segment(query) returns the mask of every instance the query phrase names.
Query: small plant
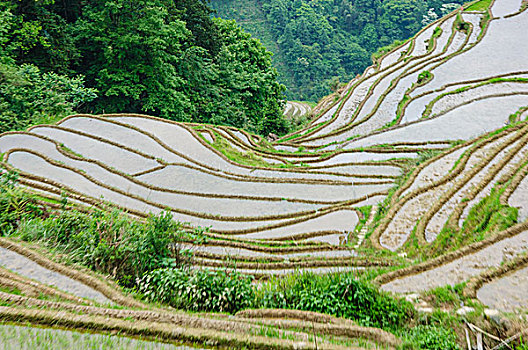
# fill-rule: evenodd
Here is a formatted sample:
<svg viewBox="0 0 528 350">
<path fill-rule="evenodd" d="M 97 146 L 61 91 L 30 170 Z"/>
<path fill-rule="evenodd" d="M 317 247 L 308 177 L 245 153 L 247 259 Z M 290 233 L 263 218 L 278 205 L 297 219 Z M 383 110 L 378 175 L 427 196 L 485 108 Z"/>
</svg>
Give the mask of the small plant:
<svg viewBox="0 0 528 350">
<path fill-rule="evenodd" d="M 0 215 L 0 235 L 4 235 L 12 233 L 17 227 L 20 222 L 25 219 L 30 219 L 35 217 L 42 216 L 45 212 L 44 208 L 38 204 L 35 198 L 16 186 L 18 175 L 16 172 L 8 171 L 4 171 L 0 176 L 0 211 L 3 215 Z"/>
<path fill-rule="evenodd" d="M 428 71 L 424 71 L 420 73 L 417 79 L 417 83 L 418 85 L 422 85 L 429 81 L 432 77 L 432 73 Z"/>
<path fill-rule="evenodd" d="M 415 327 L 409 332 L 407 340 L 402 347 L 402 349 L 417 350 L 459 350 L 460 348 L 456 342 L 456 334 L 452 331 L 438 326 L 420 325 Z"/>
<path fill-rule="evenodd" d="M 462 290 L 463 286 L 461 285 L 457 285 L 454 287 L 448 285 L 443 287 L 439 287 L 428 292 L 428 295 L 434 298 L 435 307 L 444 304 L 458 305 L 460 302 L 460 294 Z"/>
</svg>

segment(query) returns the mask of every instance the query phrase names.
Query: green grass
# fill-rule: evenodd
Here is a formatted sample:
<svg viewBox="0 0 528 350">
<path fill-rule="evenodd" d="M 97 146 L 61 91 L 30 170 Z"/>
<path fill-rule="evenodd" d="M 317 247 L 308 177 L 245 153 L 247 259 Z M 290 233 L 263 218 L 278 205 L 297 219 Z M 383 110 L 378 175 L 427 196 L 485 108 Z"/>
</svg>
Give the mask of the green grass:
<svg viewBox="0 0 528 350">
<path fill-rule="evenodd" d="M 261 157 L 254 153 L 250 151 L 246 152 L 242 152 L 232 147 L 230 143 L 224 138 L 217 133 L 215 133 L 215 141 L 210 145 L 213 147 L 224 155 L 229 159 L 237 163 L 244 165 L 260 167 L 278 167 L 280 164 L 272 164 L 265 161 Z"/>
<path fill-rule="evenodd" d="M 62 143 L 60 144 L 59 145 L 60 149 L 65 152 L 65 153 L 70 154 L 79 158 L 83 158 L 85 157 L 81 154 L 74 151 L 66 146 Z"/>
<path fill-rule="evenodd" d="M 460 303 L 462 299 L 461 296 L 464 285 L 463 284 L 459 284 L 453 287 L 449 285 L 441 287 L 436 288 L 425 293 L 426 296 L 430 296 L 432 298 L 432 302 L 435 307 L 439 307 L 443 306 L 447 304 L 454 307 L 459 307 Z"/>
<path fill-rule="evenodd" d="M 405 41 L 396 40 L 393 43 L 386 46 L 380 48 L 374 53 L 372 55 L 373 60 L 376 60 L 380 58 L 384 55 L 393 50 L 404 43 Z"/>
<path fill-rule="evenodd" d="M 175 349 L 174 345 L 129 338 L 99 334 L 83 333 L 58 329 L 48 329 L 0 324 L 0 346 L 3 350 L 34 349 L 44 350 L 45 349 L 55 350 L 66 349 L 114 349 L 122 350 L 135 349 L 149 350 L 160 349 Z M 185 347 L 185 349 L 193 349 L 190 347 Z"/>
<path fill-rule="evenodd" d="M 491 3 L 492 0 L 481 0 L 477 2 L 465 9 L 466 12 L 472 11 L 476 11 L 481 12 L 485 11 L 490 7 Z"/>
<path fill-rule="evenodd" d="M 481 241 L 489 237 L 493 234 L 504 230 L 516 224 L 518 220 L 518 209 L 500 203 L 500 196 L 504 190 L 494 188 L 490 195 L 485 197 L 470 209 L 468 216 L 463 223 L 462 228 L 452 227 L 446 224 L 441 231 L 434 242 L 427 246 L 413 245 L 408 251 L 411 256 L 417 254 L 430 258 L 438 256 L 449 251 L 453 251 L 470 244 Z"/>
<path fill-rule="evenodd" d="M 262 308 L 283 308 L 319 312 L 339 317 L 348 318 L 363 326 L 377 327 L 392 331 L 396 330 L 405 326 L 415 313 L 414 309 L 411 304 L 404 300 L 396 298 L 389 294 L 379 290 L 366 282 L 359 280 L 356 272 L 344 272 L 319 275 L 307 272 L 300 272 L 285 276 L 273 277 L 268 281 L 260 285 L 256 292 L 255 306 Z"/>
</svg>

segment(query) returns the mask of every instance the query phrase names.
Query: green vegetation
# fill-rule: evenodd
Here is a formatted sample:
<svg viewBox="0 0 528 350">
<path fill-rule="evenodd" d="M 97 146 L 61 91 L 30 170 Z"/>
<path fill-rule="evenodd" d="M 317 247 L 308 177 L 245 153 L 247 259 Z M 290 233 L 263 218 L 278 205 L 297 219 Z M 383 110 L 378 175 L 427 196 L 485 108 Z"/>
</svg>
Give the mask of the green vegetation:
<svg viewBox="0 0 528 350">
<path fill-rule="evenodd" d="M 423 24 L 427 24 L 444 15 L 464 2 L 460 0 L 428 0 L 424 1 L 398 0 L 383 1 L 377 0 L 344 0 L 340 1 L 318 0 L 248 0 L 241 7 L 239 1 L 231 0 L 216 0 L 211 3 L 219 16 L 236 20 L 247 30 L 261 40 L 274 54 L 274 66 L 280 71 L 280 80 L 288 87 L 287 94 L 289 99 L 315 101 L 330 93 L 332 82 L 336 80 L 348 81 L 371 64 L 370 57 L 378 58 L 400 44 L 420 30 Z"/>
<path fill-rule="evenodd" d="M 262 286 L 257 292 L 257 305 L 266 308 L 285 308 L 319 312 L 355 320 L 361 325 L 379 327 L 387 329 L 396 329 L 404 326 L 412 317 L 414 312 L 412 306 L 403 300 L 398 300 L 358 280 L 354 273 L 343 273 L 316 275 L 309 273 L 301 273 L 273 279 Z"/>
<path fill-rule="evenodd" d="M 26 241 L 37 242 L 50 249 L 68 255 L 72 262 L 83 265 L 93 270 L 110 275 L 124 287 L 134 287 L 137 279 L 142 277 L 146 273 L 160 267 L 168 258 L 182 266 L 189 261 L 190 255 L 185 251 L 179 249 L 179 245 L 184 235 L 180 225 L 172 220 L 172 216 L 167 213 L 156 216 L 151 216 L 144 222 L 134 220 L 116 211 L 110 212 L 95 210 L 88 214 L 73 210 L 50 212 L 37 203 L 37 198 L 14 186 L 14 177 L 11 172 L 1 175 L 0 198 L 0 235 L 14 236 Z"/>
<path fill-rule="evenodd" d="M 455 228 L 448 224 L 440 232 L 436 240 L 429 245 L 425 250 L 425 256 L 435 256 L 450 251 L 458 249 L 466 245 L 476 242 L 481 241 L 495 233 L 502 231 L 516 224 L 518 220 L 518 209 L 500 203 L 500 196 L 503 191 L 497 188 L 492 190 L 491 194 L 485 197 L 470 209 L 468 215 L 463 224 L 461 229 Z"/>
<path fill-rule="evenodd" d="M 500 195 L 502 191 L 496 189 L 489 195 L 484 198 L 473 207 L 471 209 L 462 227 L 462 234 L 465 236 L 474 236 L 478 241 L 491 234 L 502 231 L 512 226 L 517 223 L 518 215 L 518 209 L 500 203 Z"/>
<path fill-rule="evenodd" d="M 0 133 L 13 130 L 22 130 L 33 124 L 55 122 L 95 99 L 97 95 L 97 90 L 85 87 L 83 78 L 79 76 L 73 78 L 63 75 L 41 72 L 38 67 L 30 64 L 16 65 L 13 60 L 0 56 Z M 0 21 L 0 26 L 8 27 L 6 23 Z M 0 36 L 3 29 L 0 28 Z M 0 46 L 0 55 L 2 48 Z"/>
<path fill-rule="evenodd" d="M 372 58 L 375 60 L 379 59 L 383 56 L 399 46 L 404 44 L 404 41 L 396 40 L 394 42 L 390 44 L 383 47 L 380 47 L 377 51 L 372 54 Z"/>
<path fill-rule="evenodd" d="M 0 341 L 3 350 L 34 349 L 43 349 L 66 350 L 74 348 L 85 349 L 89 349 L 144 350 L 155 350 L 174 349 L 174 345 L 159 343 L 116 336 L 86 333 L 82 333 L 57 329 L 46 329 L 8 325 L 0 325 Z"/>
<path fill-rule="evenodd" d="M 463 287 L 464 286 L 460 284 L 453 287 L 449 285 L 443 287 L 439 287 L 434 289 L 427 292 L 426 295 L 431 297 L 433 299 L 432 301 L 435 307 L 441 307 L 446 305 L 446 304 L 452 307 L 459 307 L 461 299 L 460 295 L 462 294 Z"/>
<path fill-rule="evenodd" d="M 417 79 L 417 84 L 418 86 L 423 85 L 432 79 L 433 75 L 428 71 L 424 71 L 420 73 Z"/>
<path fill-rule="evenodd" d="M 410 344 L 404 344 L 403 349 L 417 349 L 440 350 L 457 350 L 461 349 L 456 342 L 456 334 L 451 330 L 441 327 L 426 325 L 420 325 L 415 327 L 409 332 Z"/>
<path fill-rule="evenodd" d="M 251 151 L 243 152 L 234 148 L 230 142 L 221 136 L 217 133 L 215 133 L 215 140 L 211 145 L 229 159 L 237 163 L 249 166 L 264 167 L 273 167 L 274 165 L 267 162 L 258 155 Z"/>
<path fill-rule="evenodd" d="M 146 113 L 178 121 L 189 121 L 236 126 L 263 135 L 270 133 L 283 134 L 288 131 L 287 123 L 282 114 L 284 87 L 277 82 L 277 72 L 271 65 L 271 55 L 260 42 L 243 31 L 235 22 L 211 18 L 211 11 L 205 1 L 175 0 L 144 0 L 132 2 L 123 0 L 74 1 L 67 4 L 59 1 L 0 0 L 0 131 L 20 129 L 39 122 L 46 115 L 52 121 L 74 111 L 101 113 Z"/>
<path fill-rule="evenodd" d="M 254 291 L 251 283 L 253 278 L 240 274 L 236 270 L 231 272 L 226 271 L 194 270 L 179 268 L 179 264 L 171 260 L 164 263 L 164 267 L 145 274 L 139 283 L 139 289 L 147 300 L 164 303 L 178 309 L 197 311 L 212 311 L 234 313 L 240 310 L 251 306 L 254 299 Z"/>
<path fill-rule="evenodd" d="M 481 0 L 476 2 L 467 8 L 466 9 L 465 11 L 469 12 L 472 11 L 476 11 L 481 12 L 486 11 L 490 7 L 492 0 Z"/>
</svg>

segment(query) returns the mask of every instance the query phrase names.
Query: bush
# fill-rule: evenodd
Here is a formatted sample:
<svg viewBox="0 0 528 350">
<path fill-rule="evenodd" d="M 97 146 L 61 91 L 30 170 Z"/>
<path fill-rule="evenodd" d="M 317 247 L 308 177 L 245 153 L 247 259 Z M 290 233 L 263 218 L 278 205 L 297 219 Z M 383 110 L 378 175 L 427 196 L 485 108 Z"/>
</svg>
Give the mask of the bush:
<svg viewBox="0 0 528 350">
<path fill-rule="evenodd" d="M 134 287 L 136 279 L 141 277 L 146 273 L 160 267 L 165 259 L 172 258 L 180 264 L 186 264 L 189 257 L 179 249 L 180 236 L 184 233 L 180 229 L 180 225 L 172 220 L 172 216 L 168 212 L 157 216 L 151 215 L 145 223 L 130 219 L 118 211 L 109 212 L 95 211 L 89 215 L 75 211 L 64 211 L 47 219 L 42 222 L 42 234 L 39 238 L 45 243 L 69 254 L 74 261 L 82 264 L 94 270 L 109 274 L 118 280 L 123 286 Z"/>
<path fill-rule="evenodd" d="M 4 62 L 0 61 L 0 132 L 24 129 L 33 124 L 37 124 L 44 120 L 48 122 L 53 120 L 49 119 L 51 115 L 56 119 L 71 114 L 73 110 L 96 98 L 96 89 L 84 88 L 84 78 L 80 76 L 73 78 L 53 73 L 43 73 L 35 66 L 26 64 L 18 66 L 8 60 L 4 60 Z"/>
<path fill-rule="evenodd" d="M 178 246 L 185 232 L 181 228 L 180 224 L 172 220 L 171 214 L 167 212 L 157 216 L 152 215 L 144 222 L 134 220 L 118 211 L 108 212 L 94 210 L 88 214 L 72 210 L 49 213 L 38 203 L 36 197 L 14 186 L 16 179 L 12 173 L 4 173 L 0 178 L 0 234 L 16 236 L 27 241 L 39 241 L 51 248 L 67 254 L 73 262 L 79 263 L 92 269 L 112 276 L 124 287 L 135 287 L 135 281 L 146 273 L 161 267 L 164 261 L 169 258 L 180 266 L 190 263 L 190 254 Z"/>
<path fill-rule="evenodd" d="M 234 313 L 240 310 L 251 306 L 255 295 L 251 284 L 252 278 L 241 274 L 236 271 L 228 272 L 229 271 L 192 270 L 179 268 L 169 259 L 165 263 L 166 267 L 155 270 L 147 274 L 138 282 L 140 290 L 148 300 L 166 303 L 176 308 L 194 311 L 210 311 Z"/>
<path fill-rule="evenodd" d="M 387 329 L 394 329 L 403 325 L 413 314 L 413 309 L 411 304 L 403 300 L 396 299 L 363 282 L 359 281 L 350 273 L 339 273 L 319 276 L 309 273 L 303 273 L 278 280 L 273 280 L 262 287 L 257 296 L 257 306 L 267 308 L 285 308 L 319 312 L 352 319 L 365 326 L 381 327 Z"/>
<path fill-rule="evenodd" d="M 0 235 L 4 235 L 9 234 L 14 231 L 22 220 L 28 219 L 42 215 L 44 213 L 44 209 L 37 202 L 35 198 L 15 187 L 17 176 L 17 174 L 12 172 L 3 172 L 0 177 Z"/>
</svg>

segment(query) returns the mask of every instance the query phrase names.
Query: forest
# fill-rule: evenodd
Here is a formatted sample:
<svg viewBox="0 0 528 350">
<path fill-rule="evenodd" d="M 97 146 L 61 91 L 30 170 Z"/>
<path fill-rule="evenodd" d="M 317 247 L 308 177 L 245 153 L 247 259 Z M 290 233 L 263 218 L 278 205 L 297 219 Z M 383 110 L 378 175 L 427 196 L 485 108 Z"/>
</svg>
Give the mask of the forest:
<svg viewBox="0 0 528 350">
<path fill-rule="evenodd" d="M 457 0 L 386 0 L 248 0 L 242 9 L 235 0 L 213 0 L 211 3 L 220 17 L 234 19 L 243 27 L 262 41 L 275 54 L 274 63 L 280 74 L 280 81 L 287 86 L 288 99 L 317 101 L 337 87 L 340 82 L 347 82 L 371 64 L 371 57 L 379 49 L 410 37 L 427 24 L 459 7 L 465 1 Z"/>
<path fill-rule="evenodd" d="M 144 113 L 178 121 L 231 125 L 264 135 L 271 132 L 282 134 L 288 130 L 287 122 L 282 115 L 284 86 L 277 82 L 277 71 L 271 65 L 272 54 L 234 22 L 212 17 L 211 10 L 205 1 L 185 0 L 97 0 L 93 1 L 17 0 L 0 0 L 0 132 L 17 129 L 21 130 L 32 124 L 51 122 L 73 112 L 98 113 Z"/>
<path fill-rule="evenodd" d="M 35 124 L 54 121 L 74 112 L 87 113 L 143 113 L 177 121 L 235 126 L 266 137 L 270 133 L 282 135 L 297 127 L 282 115 L 285 99 L 317 101 L 365 69 L 371 62 L 371 55 L 382 47 L 410 37 L 424 25 L 459 5 L 438 0 L 417 1 L 405 0 L 323 0 L 307 1 L 280 0 L 246 1 L 242 7 L 232 0 L 141 0 L 137 1 L 109 0 L 59 2 L 54 0 L 0 0 L 0 131 L 19 130 Z"/>
</svg>

